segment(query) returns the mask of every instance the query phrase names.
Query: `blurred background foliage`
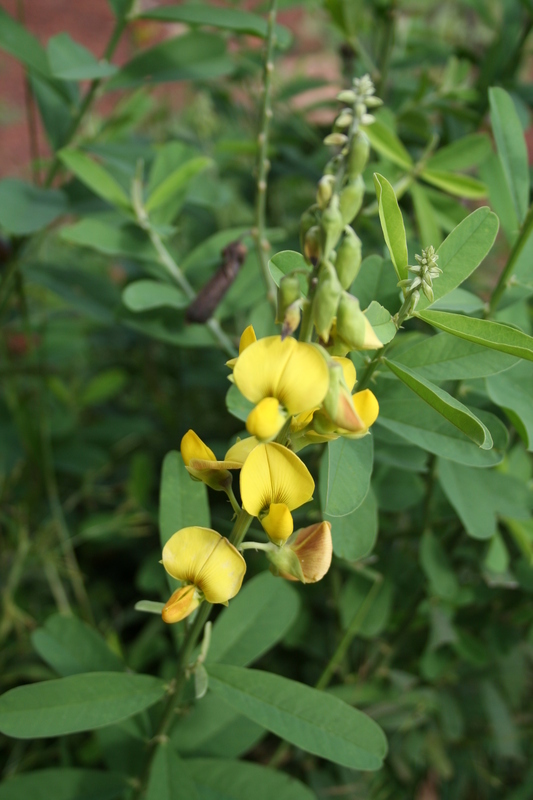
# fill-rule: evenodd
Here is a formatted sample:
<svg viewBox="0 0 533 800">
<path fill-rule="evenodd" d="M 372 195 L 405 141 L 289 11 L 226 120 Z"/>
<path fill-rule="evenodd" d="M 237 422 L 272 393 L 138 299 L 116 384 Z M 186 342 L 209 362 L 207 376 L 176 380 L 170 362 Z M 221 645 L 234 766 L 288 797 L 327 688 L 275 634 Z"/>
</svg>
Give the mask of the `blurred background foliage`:
<svg viewBox="0 0 533 800">
<path fill-rule="evenodd" d="M 186 300 L 126 205 L 139 163 L 161 237 L 196 292 L 217 271 L 223 247 L 242 235 L 248 259 L 214 316 L 233 342 L 248 323 L 262 336 L 274 330 L 254 248 L 256 159 L 263 52 L 252 32 L 166 17 L 149 8 L 129 25 L 121 18 L 128 3 L 111 0 L 118 35 L 128 36 L 133 53 L 118 70 L 58 30 L 46 47 L 20 38 L 23 28 L 0 9 L 0 45 L 27 69 L 29 123 L 33 146 L 33 188 L 12 171 L 0 184 L 1 275 L 0 504 L 0 690 L 56 675 L 37 653 L 35 633 L 54 612 L 74 613 L 91 624 L 132 669 L 170 677 L 174 668 L 174 631 L 132 609 L 139 597 L 158 598 L 165 589 L 157 532 L 159 479 L 163 457 L 192 426 L 219 456 L 243 425 L 226 414 L 226 360 L 208 327 L 184 323 Z M 500 376 L 470 376 L 467 367 L 450 381 L 459 395 L 496 416 L 500 439 L 492 491 L 478 487 L 467 468 L 448 461 L 436 472 L 436 456 L 406 442 L 389 428 L 376 426 L 373 492 L 348 530 L 338 527 L 335 564 L 323 583 L 303 589 L 301 613 L 281 644 L 258 662 L 270 670 L 312 684 L 374 584 L 378 588 L 329 690 L 373 716 L 387 732 L 390 750 L 385 769 L 375 775 L 355 773 L 294 751 L 284 755 L 283 768 L 307 782 L 319 797 L 522 800 L 533 796 L 532 599 L 533 586 L 532 465 L 533 415 L 531 370 L 513 372 L 521 400 L 510 407 Z M 509 92 L 528 145 L 531 141 L 533 3 L 528 0 L 459 0 L 436 5 L 428 0 L 312 0 L 304 3 L 280 2 L 278 46 L 273 83 L 267 222 L 271 252 L 298 248 L 299 217 L 311 203 L 328 154 L 322 142 L 335 116 L 335 93 L 355 75 L 370 73 L 385 104 L 370 135 L 375 154 L 364 175 L 368 194 L 357 226 L 366 254 L 384 255 L 372 179 L 375 170 L 386 176 L 398 192 L 407 228 L 410 262 L 423 245 L 437 244 L 475 207 L 489 203 L 501 219 L 497 243 L 455 310 L 481 311 L 507 258 L 520 220 L 497 157 L 489 120 L 488 88 L 497 85 Z M 0 739 L 4 776 L 49 765 L 123 767 L 111 728 L 98 733 L 35 742 Z M 201 734 L 195 744 L 185 735 L 182 747 L 200 756 L 231 755 L 268 765 L 276 750 L 276 738 L 249 724 Z M 529 298 L 533 293 L 531 236 L 513 287 L 496 318 L 532 332 Z M 373 295 L 393 313 L 397 303 L 396 277 L 383 269 Z M 212 495 L 212 525 L 228 533 L 227 503 Z M 106 170 L 90 182 L 81 180 L 86 157 Z M 265 568 L 261 554 L 250 555 L 250 574 Z M 83 105 L 90 89 L 102 97 L 96 105 Z M 35 132 L 39 114 L 47 142 Z M 451 485 L 463 487 L 461 506 Z M 309 462 L 317 471 L 319 449 Z"/>
</svg>

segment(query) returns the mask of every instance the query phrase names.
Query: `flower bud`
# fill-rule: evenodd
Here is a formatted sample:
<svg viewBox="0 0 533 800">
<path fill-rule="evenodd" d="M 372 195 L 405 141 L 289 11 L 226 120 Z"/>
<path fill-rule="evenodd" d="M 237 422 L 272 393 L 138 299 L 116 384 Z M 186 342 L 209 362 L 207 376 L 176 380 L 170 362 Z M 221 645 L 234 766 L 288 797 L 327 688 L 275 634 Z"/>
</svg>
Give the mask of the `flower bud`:
<svg viewBox="0 0 533 800">
<path fill-rule="evenodd" d="M 303 250 L 304 256 L 307 261 L 314 266 L 317 264 L 320 259 L 321 253 L 321 231 L 319 226 L 314 225 L 305 233 Z"/>
<path fill-rule="evenodd" d="M 195 610 L 200 604 L 203 598 L 201 594 L 194 585 L 189 584 L 182 587 L 175 591 L 165 605 L 162 611 L 162 617 L 163 621 L 169 624 L 177 623 L 185 618 Z"/>
<path fill-rule="evenodd" d="M 345 234 L 338 249 L 335 264 L 336 271 L 343 289 L 347 290 L 353 282 L 359 271 L 361 263 L 361 241 L 351 227 L 345 228 Z"/>
<path fill-rule="evenodd" d="M 305 238 L 307 233 L 310 228 L 317 224 L 317 217 L 315 211 L 317 210 L 317 206 L 315 205 L 305 211 L 302 215 L 300 221 L 300 248 L 303 253 L 304 248 Z"/>
<path fill-rule="evenodd" d="M 362 173 L 368 161 L 370 150 L 370 144 L 366 135 L 360 130 L 352 140 L 348 159 L 347 168 L 349 179 L 353 179 Z"/>
<path fill-rule="evenodd" d="M 331 361 L 329 367 L 330 380 L 327 394 L 323 402 L 324 409 L 336 427 L 352 431 L 360 431 L 364 426 L 356 412 L 350 392 L 346 384 L 342 367 L 339 362 Z M 320 425 L 320 419 L 317 424 Z"/>
<path fill-rule="evenodd" d="M 296 331 L 300 323 L 301 317 L 301 305 L 299 300 L 297 300 L 286 309 L 283 321 L 281 335 L 282 341 Z"/>
<path fill-rule="evenodd" d="M 313 301 L 312 311 L 314 324 L 321 339 L 324 341 L 328 340 L 332 324 L 337 312 L 337 307 L 342 291 L 342 287 L 335 271 L 332 265 L 327 262 L 321 266 L 318 278 L 318 286 Z"/>
<path fill-rule="evenodd" d="M 281 279 L 277 294 L 278 296 L 276 324 L 283 322 L 287 310 L 294 302 L 299 300 L 301 296 L 300 284 L 296 275 L 285 275 Z"/>
<path fill-rule="evenodd" d="M 327 208 L 323 211 L 321 219 L 321 234 L 322 254 L 324 259 L 327 259 L 329 254 L 335 247 L 344 227 L 342 216 L 339 206 L 339 196 L 334 194 Z"/>
<path fill-rule="evenodd" d="M 344 225 L 350 224 L 358 213 L 362 205 L 365 191 L 365 186 L 363 178 L 360 174 L 354 179 L 348 182 L 346 186 L 341 190 L 339 205 Z"/>
<path fill-rule="evenodd" d="M 335 132 L 326 136 L 324 140 L 324 144 L 328 146 L 342 146 L 348 141 L 348 137 L 344 134 Z"/>
<path fill-rule="evenodd" d="M 325 521 L 310 526 L 297 532 L 285 546 L 276 551 L 268 551 L 267 555 L 273 566 L 272 571 L 289 580 L 298 580 L 304 583 L 313 583 L 322 579 L 330 568 L 332 557 L 332 547 L 331 526 L 329 522 Z"/>
<path fill-rule="evenodd" d="M 325 209 L 327 206 L 332 196 L 335 179 L 333 175 L 323 175 L 323 176 L 318 183 L 316 201 L 320 209 Z"/>
<path fill-rule="evenodd" d="M 342 90 L 337 96 L 337 98 L 340 102 L 352 104 L 357 100 L 357 96 L 353 90 L 347 89 L 349 90 Z"/>
<path fill-rule="evenodd" d="M 349 108 L 344 108 L 339 115 L 335 121 L 335 127 L 341 130 L 347 128 L 351 125 L 353 118 L 353 111 Z"/>
</svg>

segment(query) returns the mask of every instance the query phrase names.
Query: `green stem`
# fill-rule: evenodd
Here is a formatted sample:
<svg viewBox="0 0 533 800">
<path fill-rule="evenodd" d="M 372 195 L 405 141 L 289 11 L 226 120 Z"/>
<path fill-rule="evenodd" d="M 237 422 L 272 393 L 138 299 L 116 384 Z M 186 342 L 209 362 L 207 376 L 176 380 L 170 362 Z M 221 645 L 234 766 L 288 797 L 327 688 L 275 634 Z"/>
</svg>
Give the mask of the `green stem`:
<svg viewBox="0 0 533 800">
<path fill-rule="evenodd" d="M 500 276 L 491 296 L 489 304 L 489 315 L 493 314 L 497 309 L 498 305 L 503 294 L 510 283 L 510 279 L 515 268 L 518 260 L 526 244 L 533 229 L 533 206 L 532 204 L 522 225 L 518 236 L 505 267 Z"/>
<path fill-rule="evenodd" d="M 383 357 L 389 348 L 390 342 L 377 351 L 367 366 L 360 380 L 358 380 L 356 386 L 357 392 L 361 391 L 367 387 L 375 371 L 381 362 Z"/>
<path fill-rule="evenodd" d="M 225 491 L 236 515 L 240 514 L 241 507 L 237 500 L 235 496 L 231 484 Z"/>
<path fill-rule="evenodd" d="M 242 551 L 252 549 L 257 551 L 262 550 L 260 551 L 271 552 L 278 549 L 277 546 L 272 543 L 248 542 L 244 542 L 239 546 L 239 550 Z"/>
<path fill-rule="evenodd" d="M 256 227 L 254 235 L 259 262 L 269 301 L 275 306 L 276 300 L 276 292 L 275 285 L 269 270 L 267 253 L 270 248 L 266 235 L 266 205 L 267 179 L 270 166 L 268 155 L 270 121 L 272 117 L 271 101 L 272 87 L 272 76 L 274 68 L 273 58 L 276 41 L 275 27 L 277 8 L 277 0 L 271 0 L 269 14 L 263 84 L 263 98 L 261 112 L 260 132 L 258 136 L 257 173 L 257 184 L 255 210 L 255 221 Z"/>
</svg>

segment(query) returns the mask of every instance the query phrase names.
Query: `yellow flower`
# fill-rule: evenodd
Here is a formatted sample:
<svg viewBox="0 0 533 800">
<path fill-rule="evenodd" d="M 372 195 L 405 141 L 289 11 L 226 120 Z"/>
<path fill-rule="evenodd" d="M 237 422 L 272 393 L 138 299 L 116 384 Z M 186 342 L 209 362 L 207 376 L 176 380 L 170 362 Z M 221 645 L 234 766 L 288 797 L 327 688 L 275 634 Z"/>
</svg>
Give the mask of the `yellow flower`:
<svg viewBox="0 0 533 800">
<path fill-rule="evenodd" d="M 304 583 L 313 583 L 322 579 L 329 569 L 331 564 L 333 551 L 332 547 L 331 526 L 330 522 L 324 521 L 299 530 L 282 548 L 275 550 L 267 550 L 267 555 L 273 566 L 273 571 L 282 577 L 291 580 L 298 580 Z"/>
<path fill-rule="evenodd" d="M 297 342 L 294 338 L 288 337 L 282 341 L 280 335 L 261 339 L 247 346 L 237 360 L 233 375 L 234 381 L 241 393 L 257 407 L 249 415 L 246 425 L 249 433 L 263 440 L 273 439 L 282 427 L 287 417 L 311 410 L 320 405 L 328 389 L 329 381 L 328 368 L 325 360 L 317 348 L 310 344 Z"/>
<path fill-rule="evenodd" d="M 230 542 L 215 531 L 207 528 L 192 526 L 181 529 L 172 536 L 165 545 L 163 551 L 163 566 L 170 575 L 186 584 L 175 592 L 164 607 L 162 614 L 164 622 L 178 622 L 192 612 L 204 599 L 211 603 L 220 603 L 225 604 L 240 591 L 246 568 L 244 558 Z"/>
<path fill-rule="evenodd" d="M 360 438 L 368 433 L 369 428 L 374 424 L 379 414 L 379 405 L 377 399 L 371 390 L 365 389 L 352 395 L 352 400 L 355 412 L 361 427 L 357 430 L 348 430 L 340 428 L 338 430 L 341 436 L 353 439 Z"/>
<path fill-rule="evenodd" d="M 258 440 L 252 437 L 239 441 L 228 450 L 223 461 L 217 460 L 213 452 L 197 435 L 194 431 L 190 430 L 182 438 L 180 448 L 183 460 L 187 470 L 193 479 L 202 481 L 215 490 L 226 490 L 231 486 L 232 478 L 228 470 L 233 469 L 240 469 L 250 451 L 258 444 Z"/>
<path fill-rule="evenodd" d="M 293 527 L 291 511 L 309 501 L 314 491 L 314 481 L 307 468 L 294 453 L 277 443 L 258 444 L 249 454 L 242 468 L 240 478 L 241 499 L 244 508 L 250 515 L 258 517 L 271 540 L 277 543 L 285 541 L 292 533 Z"/>
<path fill-rule="evenodd" d="M 239 356 L 249 346 L 254 343 L 257 339 L 254 328 L 250 324 L 243 332 L 240 339 L 239 348 Z M 237 361 L 237 358 L 234 358 L 227 361 L 225 365 L 232 369 L 233 369 Z"/>
</svg>

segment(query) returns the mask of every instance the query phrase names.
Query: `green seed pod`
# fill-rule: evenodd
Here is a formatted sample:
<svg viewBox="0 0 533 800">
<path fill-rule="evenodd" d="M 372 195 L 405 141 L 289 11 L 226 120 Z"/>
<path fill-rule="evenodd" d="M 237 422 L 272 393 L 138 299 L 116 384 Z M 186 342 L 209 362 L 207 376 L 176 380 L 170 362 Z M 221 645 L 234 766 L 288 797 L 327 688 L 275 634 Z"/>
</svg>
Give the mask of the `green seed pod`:
<svg viewBox="0 0 533 800">
<path fill-rule="evenodd" d="M 359 131 L 352 141 L 349 154 L 347 167 L 349 179 L 353 179 L 361 174 L 368 161 L 370 150 L 370 144 L 368 138 L 363 132 Z"/>
<path fill-rule="evenodd" d="M 359 349 L 364 346 L 366 325 L 364 315 L 360 308 L 359 301 L 354 297 L 346 292 L 343 292 L 338 304 L 336 328 L 337 333 L 351 349 Z"/>
<path fill-rule="evenodd" d="M 327 259 L 329 254 L 335 247 L 344 227 L 339 205 L 339 196 L 334 194 L 327 208 L 323 211 L 321 221 L 321 241 L 323 258 Z"/>
<path fill-rule="evenodd" d="M 365 191 L 365 185 L 362 176 L 360 175 L 349 183 L 341 190 L 339 205 L 344 225 L 350 224 L 358 213 L 362 204 Z"/>
<path fill-rule="evenodd" d="M 320 259 L 321 253 L 321 228 L 317 225 L 313 225 L 307 232 L 304 240 L 303 251 L 305 259 L 314 266 L 317 264 Z"/>
<path fill-rule="evenodd" d="M 312 311 L 314 324 L 321 339 L 324 341 L 328 340 L 333 322 L 336 315 L 338 303 L 342 293 L 342 289 L 335 270 L 332 265 L 327 262 L 321 266 L 318 278 L 318 286 L 313 301 Z"/>
<path fill-rule="evenodd" d="M 345 228 L 345 234 L 338 249 L 335 264 L 336 271 L 343 289 L 349 289 L 359 271 L 361 264 L 361 252 L 362 246 L 361 241 L 351 227 Z"/>
<path fill-rule="evenodd" d="M 316 200 L 318 205 L 322 210 L 326 208 L 332 196 L 335 179 L 333 175 L 325 175 L 318 181 Z"/>
<path fill-rule="evenodd" d="M 280 324 L 284 320 L 288 307 L 300 299 L 301 295 L 299 280 L 296 275 L 286 275 L 281 279 L 278 291 L 277 316 L 276 322 Z"/>
</svg>

